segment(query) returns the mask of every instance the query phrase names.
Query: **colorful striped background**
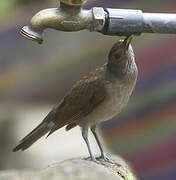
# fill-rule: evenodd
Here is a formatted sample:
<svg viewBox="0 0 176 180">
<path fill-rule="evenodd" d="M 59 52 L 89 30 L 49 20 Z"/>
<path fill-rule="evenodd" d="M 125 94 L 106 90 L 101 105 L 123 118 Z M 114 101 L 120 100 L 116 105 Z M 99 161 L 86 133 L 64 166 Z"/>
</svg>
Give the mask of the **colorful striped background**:
<svg viewBox="0 0 176 180">
<path fill-rule="evenodd" d="M 141 180 L 176 180 L 176 35 L 145 35 L 135 38 L 133 45 L 135 50 L 139 73 L 137 85 L 130 102 L 125 110 L 116 118 L 102 125 L 102 133 L 108 147 L 115 153 L 117 153 L 129 160 Z M 86 72 L 91 70 L 95 66 L 102 63 L 107 55 L 107 51 L 118 38 L 114 37 L 105 37 L 95 33 L 93 34 L 84 32 L 72 33 L 66 33 L 47 31 L 45 35 L 46 43 L 42 47 L 34 43 L 21 38 L 19 34 L 19 29 L 28 22 L 32 14 L 43 8 L 47 8 L 49 4 L 45 4 L 18 9 L 10 7 L 13 13 L 6 15 L 6 19 L 2 24 L 0 31 L 0 94 L 1 102 L 6 101 L 42 103 L 52 102 L 54 105 L 76 79 Z M 169 0 L 147 0 L 127 0 L 123 1 L 105 0 L 88 1 L 87 8 L 96 5 L 107 7 L 130 8 L 144 9 L 144 11 L 167 12 L 176 12 L 176 2 Z M 56 6 L 54 3 L 49 5 Z"/>
</svg>

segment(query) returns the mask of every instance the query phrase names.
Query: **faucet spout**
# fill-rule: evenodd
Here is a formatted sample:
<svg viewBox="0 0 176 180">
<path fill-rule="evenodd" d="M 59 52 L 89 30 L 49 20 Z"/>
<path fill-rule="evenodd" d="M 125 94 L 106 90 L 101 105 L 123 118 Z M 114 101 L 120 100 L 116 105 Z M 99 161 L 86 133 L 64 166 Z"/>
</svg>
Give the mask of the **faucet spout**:
<svg viewBox="0 0 176 180">
<path fill-rule="evenodd" d="M 38 42 L 40 44 L 44 43 L 43 42 L 43 37 L 42 39 L 43 33 L 43 32 L 33 30 L 33 28 L 29 25 L 25 26 L 21 29 L 21 34 L 25 37 L 31 40 Z"/>
<path fill-rule="evenodd" d="M 42 10 L 32 17 L 31 21 L 29 25 L 23 27 L 21 31 L 22 35 L 41 44 L 43 41 L 43 33 L 45 29 L 50 28 L 57 30 L 64 31 L 79 31 L 85 29 L 87 29 L 91 31 L 96 30 L 100 30 L 104 27 L 105 19 L 105 12 L 103 8 L 93 8 L 89 10 L 82 9 L 81 6 L 72 6 L 61 2 L 60 6 L 59 8 L 55 8 L 47 9 Z"/>
</svg>

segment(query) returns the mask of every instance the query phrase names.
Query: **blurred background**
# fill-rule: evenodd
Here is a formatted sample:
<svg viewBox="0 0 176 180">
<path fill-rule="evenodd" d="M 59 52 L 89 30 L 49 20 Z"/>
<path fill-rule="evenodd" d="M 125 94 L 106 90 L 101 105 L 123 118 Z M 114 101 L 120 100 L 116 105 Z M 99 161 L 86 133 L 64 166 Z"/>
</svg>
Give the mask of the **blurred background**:
<svg viewBox="0 0 176 180">
<path fill-rule="evenodd" d="M 29 150 L 22 152 L 12 153 L 12 149 L 20 139 L 33 129 L 46 115 L 54 105 L 58 103 L 74 82 L 80 78 L 80 77 L 106 61 L 108 52 L 111 47 L 120 37 L 110 37 L 97 33 L 92 33 L 85 31 L 71 33 L 49 30 L 45 31 L 44 44 L 39 45 L 22 37 L 19 33 L 21 28 L 28 23 L 30 19 L 35 13 L 44 8 L 54 7 L 58 7 L 58 1 L 54 0 L 0 0 L 0 20 L 1 24 L 0 29 L 0 170 L 9 169 L 40 169 L 62 160 L 74 157 L 83 156 L 88 156 L 86 146 L 82 139 L 79 127 L 67 132 L 62 129 L 47 139 L 43 138 L 33 145 Z M 133 42 L 139 71 L 139 75 L 137 85 L 130 102 L 125 110 L 116 118 L 101 125 L 100 129 L 107 151 L 120 155 L 130 162 L 134 168 L 140 180 L 176 180 L 176 35 L 162 35 L 144 34 L 136 38 Z M 141 9 L 147 12 L 171 12 L 176 13 L 176 1 L 170 0 L 115 0 L 89 0 L 85 7 L 88 8 L 95 6 L 111 7 L 116 8 L 130 8 Z M 94 140 L 91 134 L 91 141 L 96 153 L 99 153 Z"/>
</svg>

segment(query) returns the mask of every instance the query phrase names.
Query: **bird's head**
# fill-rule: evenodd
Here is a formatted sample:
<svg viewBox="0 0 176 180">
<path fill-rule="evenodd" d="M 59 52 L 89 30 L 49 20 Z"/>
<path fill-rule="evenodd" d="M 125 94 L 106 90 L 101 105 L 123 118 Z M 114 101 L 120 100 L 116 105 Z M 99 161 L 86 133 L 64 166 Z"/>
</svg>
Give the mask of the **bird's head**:
<svg viewBox="0 0 176 180">
<path fill-rule="evenodd" d="M 119 40 L 114 44 L 109 53 L 109 60 L 111 59 L 112 61 L 113 59 L 117 61 L 124 58 L 128 55 L 128 53 L 132 48 L 130 44 L 133 38 L 133 36 L 129 36 L 127 37 L 123 40 Z"/>
<path fill-rule="evenodd" d="M 120 40 L 115 43 L 111 49 L 109 53 L 107 66 L 109 71 L 115 75 L 119 77 L 122 77 L 129 71 L 131 64 L 135 64 L 135 60 L 133 50 L 131 45 L 130 44 L 133 38 L 133 36 L 129 36 L 124 39 L 125 40 Z"/>
</svg>

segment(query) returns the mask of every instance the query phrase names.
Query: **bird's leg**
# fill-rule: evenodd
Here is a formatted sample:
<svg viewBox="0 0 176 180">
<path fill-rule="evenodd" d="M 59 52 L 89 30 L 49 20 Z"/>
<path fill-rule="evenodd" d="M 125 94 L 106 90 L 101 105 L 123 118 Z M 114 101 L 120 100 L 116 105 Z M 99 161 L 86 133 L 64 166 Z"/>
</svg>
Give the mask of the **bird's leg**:
<svg viewBox="0 0 176 180">
<path fill-rule="evenodd" d="M 112 160 L 108 157 L 107 156 L 104 152 L 101 144 L 96 131 L 96 126 L 92 126 L 91 129 L 92 132 L 95 138 L 101 153 L 101 156 L 99 158 L 104 160 L 105 161 L 109 162 L 114 163 L 113 160 Z"/>
<path fill-rule="evenodd" d="M 90 145 L 90 143 L 88 139 L 88 127 L 83 127 L 82 130 L 82 136 L 85 141 L 90 155 L 90 159 L 94 162 L 99 163 L 93 155 L 92 152 Z"/>
</svg>

